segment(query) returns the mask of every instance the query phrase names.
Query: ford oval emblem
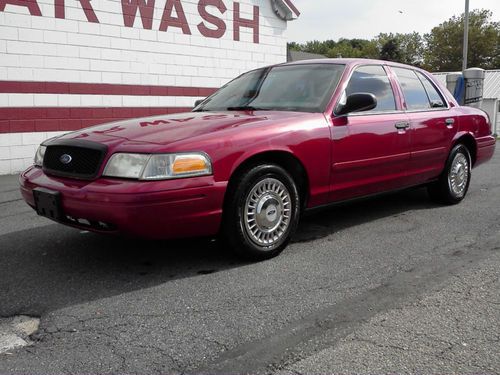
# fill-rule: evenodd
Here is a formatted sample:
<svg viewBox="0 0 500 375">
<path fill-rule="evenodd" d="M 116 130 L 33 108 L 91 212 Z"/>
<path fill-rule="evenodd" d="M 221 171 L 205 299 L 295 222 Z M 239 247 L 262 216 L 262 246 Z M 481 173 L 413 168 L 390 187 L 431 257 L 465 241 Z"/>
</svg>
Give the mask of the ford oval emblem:
<svg viewBox="0 0 500 375">
<path fill-rule="evenodd" d="M 64 154 L 60 156 L 59 161 L 63 164 L 67 165 L 67 164 L 71 163 L 72 159 L 72 157 L 71 156 L 67 154 Z"/>
</svg>

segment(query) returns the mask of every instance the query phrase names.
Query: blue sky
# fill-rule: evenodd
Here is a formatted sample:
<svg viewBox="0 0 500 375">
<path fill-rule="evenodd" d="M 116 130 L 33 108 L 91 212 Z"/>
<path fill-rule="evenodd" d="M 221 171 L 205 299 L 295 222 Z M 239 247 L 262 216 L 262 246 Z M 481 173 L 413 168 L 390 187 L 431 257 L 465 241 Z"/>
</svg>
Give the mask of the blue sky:
<svg viewBox="0 0 500 375">
<path fill-rule="evenodd" d="M 287 34 L 289 41 L 302 42 L 312 40 L 320 40 L 346 38 L 362 38 L 369 39 L 381 33 L 397 32 L 406 33 L 416 31 L 422 33 L 427 33 L 434 27 L 454 15 L 461 14 L 465 8 L 465 0 L 342 0 L 294 0 L 294 3 L 302 13 L 298 20 L 289 23 Z M 470 0 L 470 9 L 483 8 L 493 11 L 493 20 L 500 21 L 500 0 Z"/>
</svg>

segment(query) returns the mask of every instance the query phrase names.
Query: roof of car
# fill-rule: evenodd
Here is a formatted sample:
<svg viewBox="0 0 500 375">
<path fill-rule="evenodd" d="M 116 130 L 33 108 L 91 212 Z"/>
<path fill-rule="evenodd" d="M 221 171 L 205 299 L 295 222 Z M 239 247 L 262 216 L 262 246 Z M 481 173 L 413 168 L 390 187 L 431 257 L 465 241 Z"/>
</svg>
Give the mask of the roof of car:
<svg viewBox="0 0 500 375">
<path fill-rule="evenodd" d="M 319 63 L 332 64 L 354 65 L 363 64 L 377 64 L 395 66 L 410 68 L 415 69 L 419 69 L 418 67 L 389 61 L 373 59 L 353 58 L 327 58 L 323 59 L 304 60 L 286 63 L 281 65 L 292 65 L 315 64 L 321 64 Z"/>
</svg>

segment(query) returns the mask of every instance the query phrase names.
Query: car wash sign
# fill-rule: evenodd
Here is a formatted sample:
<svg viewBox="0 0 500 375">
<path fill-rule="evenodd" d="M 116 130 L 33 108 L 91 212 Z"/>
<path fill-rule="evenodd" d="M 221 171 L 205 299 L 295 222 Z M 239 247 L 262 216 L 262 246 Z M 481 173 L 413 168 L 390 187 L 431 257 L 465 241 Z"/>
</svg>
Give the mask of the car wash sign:
<svg viewBox="0 0 500 375">
<path fill-rule="evenodd" d="M 251 18 L 242 16 L 240 2 L 231 2 L 220 0 L 201 0 L 197 3 L 198 23 L 190 24 L 186 16 L 185 5 L 182 0 L 166 0 L 160 15 L 154 13 L 158 11 L 158 0 L 121 0 L 121 2 L 112 2 L 116 12 L 121 13 L 124 27 L 133 27 L 139 17 L 143 29 L 154 29 L 153 21 L 159 18 L 159 22 L 156 26 L 159 31 L 167 32 L 171 28 L 177 28 L 187 35 L 192 35 L 195 30 L 204 37 L 218 39 L 224 37 L 227 31 L 226 14 L 229 10 L 228 6 L 232 7 L 232 18 L 233 40 L 239 42 L 241 29 L 245 28 L 253 30 L 253 43 L 259 43 L 260 31 L 260 7 L 254 4 Z M 68 3 L 77 3 L 87 22 L 92 23 L 100 23 L 99 10 L 93 4 L 91 0 L 54 0 L 53 11 L 43 15 L 38 0 L 0 0 L 0 11 L 5 11 L 7 7 L 24 7 L 32 16 L 43 17 L 53 17 L 65 20 Z M 286 20 L 292 19 L 299 14 L 297 10 L 289 0 L 270 0 L 276 16 Z"/>
</svg>

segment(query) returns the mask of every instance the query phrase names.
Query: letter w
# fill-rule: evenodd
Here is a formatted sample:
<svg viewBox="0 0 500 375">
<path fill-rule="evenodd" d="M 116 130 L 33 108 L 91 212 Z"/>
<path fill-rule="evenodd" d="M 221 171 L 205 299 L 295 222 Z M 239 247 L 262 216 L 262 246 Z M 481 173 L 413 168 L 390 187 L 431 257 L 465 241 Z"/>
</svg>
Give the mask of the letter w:
<svg viewBox="0 0 500 375">
<path fill-rule="evenodd" d="M 145 29 L 152 29 L 152 23 L 153 19 L 154 11 L 155 0 L 121 0 L 124 23 L 125 27 L 133 27 L 134 22 L 137 12 L 138 7 L 139 10 L 144 30 Z"/>
</svg>

